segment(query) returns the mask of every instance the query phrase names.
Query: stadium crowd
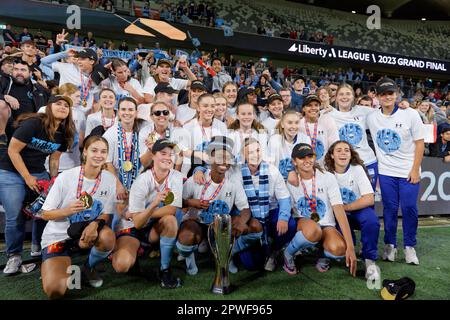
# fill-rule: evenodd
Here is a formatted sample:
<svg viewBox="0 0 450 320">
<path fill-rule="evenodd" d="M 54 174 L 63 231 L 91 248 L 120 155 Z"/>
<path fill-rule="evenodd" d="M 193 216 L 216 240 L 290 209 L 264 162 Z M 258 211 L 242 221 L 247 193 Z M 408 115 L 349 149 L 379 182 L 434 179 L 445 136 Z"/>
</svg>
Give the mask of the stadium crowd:
<svg viewBox="0 0 450 320">
<path fill-rule="evenodd" d="M 328 270 L 331 259 L 345 262 L 354 277 L 356 272 L 354 229 L 361 230 L 362 254 L 368 279 L 380 279 L 377 248 L 380 225 L 373 207 L 376 188 L 381 190 L 385 231 L 383 260 L 395 261 L 398 248 L 396 235 L 398 207 L 403 208 L 403 242 L 406 264 L 420 264 L 415 250 L 418 217 L 417 202 L 423 153 L 442 158 L 445 166 L 450 160 L 450 93 L 446 84 L 397 79 L 374 75 L 363 70 L 317 70 L 317 78 L 286 66 L 280 73 L 270 61 L 245 62 L 221 55 L 217 50 L 194 57 L 169 50 L 137 48 L 130 60 L 107 57 L 90 33 L 82 39 L 78 34 L 72 38 L 64 30 L 50 41 L 38 33 L 35 37 L 25 29 L 18 37 L 9 27 L 2 32 L 6 46 L 1 48 L 0 103 L 0 201 L 6 212 L 5 238 L 8 261 L 3 273 L 13 275 L 20 270 L 25 232 L 22 211 L 33 217 L 32 256 L 42 256 L 42 288 L 49 298 L 62 298 L 66 292 L 67 269 L 73 250 L 87 250 L 88 257 L 83 267 L 83 277 L 94 288 L 104 283 L 94 266 L 109 257 L 115 272 L 124 273 L 139 267 L 136 261 L 142 242 L 159 246 L 161 263 L 159 278 L 163 288 L 179 288 L 183 282 L 171 272 L 172 253 L 176 247 L 180 259 L 185 261 L 187 274 L 193 276 L 199 271 L 194 258 L 197 251 L 205 251 L 205 226 L 212 222 L 215 214 L 232 213 L 234 242 L 230 272 L 238 272 L 238 266 L 274 271 L 280 263 L 289 275 L 297 274 L 295 256 L 317 248 L 323 253 L 316 266 L 321 273 Z M 436 128 L 436 140 L 424 144 L 426 132 Z M 409 87 L 415 87 L 410 98 L 404 98 Z M 43 181 L 50 181 L 51 187 L 44 191 Z"/>
</svg>

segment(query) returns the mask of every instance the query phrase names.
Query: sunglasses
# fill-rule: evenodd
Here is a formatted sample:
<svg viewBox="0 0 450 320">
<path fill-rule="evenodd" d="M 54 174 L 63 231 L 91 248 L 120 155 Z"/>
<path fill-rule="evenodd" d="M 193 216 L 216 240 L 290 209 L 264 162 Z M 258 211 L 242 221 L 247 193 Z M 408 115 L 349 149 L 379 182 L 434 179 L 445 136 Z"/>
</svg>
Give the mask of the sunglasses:
<svg viewBox="0 0 450 320">
<path fill-rule="evenodd" d="M 157 110 L 159 111 L 154 111 L 152 114 L 152 115 L 157 116 L 162 116 L 160 115 L 168 116 L 170 112 L 168 111 L 170 110 Z"/>
</svg>

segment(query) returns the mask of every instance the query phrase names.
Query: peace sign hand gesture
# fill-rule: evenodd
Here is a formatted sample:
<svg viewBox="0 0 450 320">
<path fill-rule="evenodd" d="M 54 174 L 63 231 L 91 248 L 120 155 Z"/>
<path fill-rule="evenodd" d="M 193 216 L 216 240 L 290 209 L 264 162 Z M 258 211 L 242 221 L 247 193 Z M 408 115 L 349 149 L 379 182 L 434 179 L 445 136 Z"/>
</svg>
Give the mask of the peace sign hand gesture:
<svg viewBox="0 0 450 320">
<path fill-rule="evenodd" d="M 65 38 L 67 37 L 69 33 L 67 32 L 66 34 L 65 30 L 64 28 L 60 34 L 57 34 L 56 39 L 56 44 L 60 45 L 64 42 L 68 42 L 69 41 Z"/>
</svg>

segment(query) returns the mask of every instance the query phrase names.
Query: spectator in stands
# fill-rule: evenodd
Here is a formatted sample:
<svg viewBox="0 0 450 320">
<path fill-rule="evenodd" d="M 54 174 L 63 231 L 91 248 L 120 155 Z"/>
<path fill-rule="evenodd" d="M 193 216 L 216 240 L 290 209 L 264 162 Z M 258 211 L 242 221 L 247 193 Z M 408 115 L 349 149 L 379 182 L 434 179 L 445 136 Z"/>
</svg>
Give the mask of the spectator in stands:
<svg viewBox="0 0 450 320">
<path fill-rule="evenodd" d="M 204 76 L 206 76 L 205 81 L 204 81 L 207 88 L 209 92 L 212 92 L 221 91 L 223 86 L 226 82 L 232 81 L 232 79 L 230 75 L 223 69 L 221 60 L 217 57 L 212 59 L 212 68 L 216 74 L 216 75 L 212 76 L 211 74 L 206 75 L 206 71 L 204 71 Z"/>
<path fill-rule="evenodd" d="M 441 111 L 440 108 L 430 101 L 424 100 L 419 103 L 417 107 L 417 110 L 424 124 L 432 124 L 435 120 L 437 124 L 438 125 L 439 125 L 445 122 L 446 122 L 446 114 Z"/>
<path fill-rule="evenodd" d="M 368 89 L 367 95 L 372 99 L 373 103 L 374 104 L 372 104 L 374 108 L 378 108 L 379 106 L 379 102 L 377 97 L 376 96 L 376 90 L 375 86 L 370 86 Z"/>
<path fill-rule="evenodd" d="M 80 37 L 78 32 L 75 32 L 75 33 L 73 37 L 70 42 L 71 45 L 76 46 L 82 46 L 82 41 Z"/>
<path fill-rule="evenodd" d="M 335 106 L 335 103 L 336 93 L 339 86 L 339 84 L 335 82 L 333 82 L 329 84 L 328 87 L 330 91 L 330 105 Z"/>
<path fill-rule="evenodd" d="M 13 70 L 13 66 L 15 58 L 10 56 L 7 57 L 0 61 L 0 79 L 3 77 L 12 75 Z"/>
<path fill-rule="evenodd" d="M 34 39 L 32 34 L 30 33 L 29 32 L 28 28 L 24 27 L 26 28 L 23 28 L 23 32 L 19 35 L 19 39 L 18 39 L 21 43 L 28 40 L 32 40 Z"/>
<path fill-rule="evenodd" d="M 317 94 L 321 102 L 320 109 L 323 110 L 329 109 L 331 106 L 330 101 L 331 91 L 327 85 L 323 86 L 322 86 L 317 90 Z"/>
<path fill-rule="evenodd" d="M 450 161 L 450 124 L 446 123 L 444 125 L 440 126 L 436 143 L 432 144 L 429 145 L 430 155 L 430 156 L 435 157 L 443 158 L 443 161 L 449 163 Z"/>
<path fill-rule="evenodd" d="M 36 113 L 40 107 L 46 105 L 50 94 L 48 90 L 40 84 L 31 82 L 32 69 L 29 65 L 20 59 L 14 60 L 12 75 L 8 77 L 0 77 L 0 104 L 7 104 L 11 109 L 11 116 L 8 120 L 6 127 L 6 133 L 9 139 L 12 135 L 13 131 L 13 122 L 22 114 L 31 112 Z"/>
<path fill-rule="evenodd" d="M 356 104 L 359 105 L 373 108 L 373 102 L 372 98 L 367 95 L 362 95 L 362 96 L 358 98 Z M 408 105 L 409 106 L 404 106 L 405 109 L 410 106 Z"/>
<path fill-rule="evenodd" d="M 123 40 L 121 44 L 118 49 L 118 50 L 123 51 L 128 51 L 129 48 L 128 47 L 126 40 Z"/>
<path fill-rule="evenodd" d="M 17 47 L 19 41 L 17 41 L 16 36 L 10 24 L 6 24 L 6 26 L 4 30 L 3 29 L 3 34 L 4 40 L 6 45 L 11 45 L 9 46 L 16 45 Z"/>
<path fill-rule="evenodd" d="M 40 29 L 37 32 L 36 36 L 34 37 L 34 41 L 37 46 L 47 46 L 48 44 L 47 39 L 42 33 Z"/>
<path fill-rule="evenodd" d="M 305 82 L 305 78 L 302 76 L 297 76 L 294 80 L 293 82 L 291 94 L 292 99 L 291 102 L 296 111 L 301 113 L 304 96 Z"/>
<path fill-rule="evenodd" d="M 88 32 L 87 37 L 86 36 L 83 40 L 83 47 L 94 47 L 96 45 L 96 41 L 93 37 L 93 33 L 92 32 Z"/>
</svg>

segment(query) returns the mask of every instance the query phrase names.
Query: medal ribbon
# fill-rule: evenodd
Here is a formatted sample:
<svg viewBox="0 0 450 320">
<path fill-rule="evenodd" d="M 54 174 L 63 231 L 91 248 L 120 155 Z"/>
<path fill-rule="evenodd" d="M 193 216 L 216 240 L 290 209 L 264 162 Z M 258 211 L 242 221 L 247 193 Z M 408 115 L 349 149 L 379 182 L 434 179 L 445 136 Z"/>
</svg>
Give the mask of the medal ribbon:
<svg viewBox="0 0 450 320">
<path fill-rule="evenodd" d="M 305 126 L 306 132 L 311 141 L 311 146 L 313 150 L 315 150 L 317 139 L 318 126 L 318 122 L 317 120 L 314 124 L 314 129 L 313 136 L 311 136 L 311 135 L 308 123 L 307 122 L 305 118 Z"/>
<path fill-rule="evenodd" d="M 105 130 L 113 126 L 115 122 L 115 116 L 113 117 L 111 122 L 109 126 L 106 125 L 106 118 L 103 114 L 103 111 L 101 114 L 102 125 Z"/>
<path fill-rule="evenodd" d="M 89 76 L 89 81 L 88 79 L 86 86 L 83 79 L 83 75 L 81 71 L 80 70 L 80 75 L 81 89 L 82 99 L 83 103 L 86 103 L 87 97 L 88 97 L 92 79 Z"/>
<path fill-rule="evenodd" d="M 78 200 L 79 199 L 81 195 L 82 191 L 82 187 L 84 178 L 85 167 L 83 166 L 81 166 L 80 172 L 78 180 L 77 192 L 76 196 Z M 100 184 L 101 180 L 101 171 L 96 179 L 93 189 L 92 188 L 91 192 L 86 192 L 90 195 L 93 196 L 97 190 Z"/>
<path fill-rule="evenodd" d="M 168 179 L 170 175 L 170 170 L 169 173 L 165 179 L 162 185 L 163 185 L 164 186 L 163 190 L 165 191 L 169 190 L 168 183 Z M 156 184 L 158 184 L 156 175 L 153 167 L 151 170 L 155 183 Z M 160 185 L 159 184 L 158 189 L 161 192 L 160 186 L 162 186 Z"/>
<path fill-rule="evenodd" d="M 122 127 L 119 121 L 117 135 L 118 133 L 118 162 L 119 176 L 120 180 L 126 189 L 129 190 L 133 181 L 134 181 L 138 174 L 141 165 L 139 157 L 139 151 L 138 136 L 137 132 L 132 132 L 132 142 L 129 148 L 126 142 L 126 134 Z M 132 168 L 129 172 L 125 172 L 123 168 L 123 161 L 128 161 L 132 162 Z"/>
<path fill-rule="evenodd" d="M 303 181 L 299 175 L 299 179 L 301 183 L 303 189 L 304 195 L 308 202 L 309 206 L 311 210 L 311 213 L 316 211 L 317 205 L 317 199 L 316 182 L 315 175 L 314 173 L 312 180 L 312 198 L 310 197 L 309 196 L 305 185 Z"/>
<path fill-rule="evenodd" d="M 224 178 L 217 188 L 214 192 L 209 199 L 205 199 L 204 197 L 207 190 L 211 184 L 212 183 L 212 179 L 205 183 L 201 193 L 200 200 L 203 201 L 205 200 L 210 201 L 214 200 L 218 195 L 220 192 L 223 186 L 225 181 L 225 176 Z"/>
</svg>

